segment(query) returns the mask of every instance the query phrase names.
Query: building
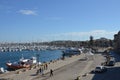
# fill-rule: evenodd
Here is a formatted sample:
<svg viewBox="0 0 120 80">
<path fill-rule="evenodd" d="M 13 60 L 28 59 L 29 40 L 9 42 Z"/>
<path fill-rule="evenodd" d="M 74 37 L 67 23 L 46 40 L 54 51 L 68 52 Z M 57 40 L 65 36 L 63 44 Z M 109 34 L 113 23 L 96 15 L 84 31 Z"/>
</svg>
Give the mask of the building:
<svg viewBox="0 0 120 80">
<path fill-rule="evenodd" d="M 120 30 L 117 35 L 116 33 L 114 36 L 114 49 L 116 52 L 120 52 Z"/>
<path fill-rule="evenodd" d="M 99 47 L 111 47 L 112 45 L 112 40 L 102 37 L 100 39 L 96 39 L 94 42 L 95 45 Z"/>
</svg>

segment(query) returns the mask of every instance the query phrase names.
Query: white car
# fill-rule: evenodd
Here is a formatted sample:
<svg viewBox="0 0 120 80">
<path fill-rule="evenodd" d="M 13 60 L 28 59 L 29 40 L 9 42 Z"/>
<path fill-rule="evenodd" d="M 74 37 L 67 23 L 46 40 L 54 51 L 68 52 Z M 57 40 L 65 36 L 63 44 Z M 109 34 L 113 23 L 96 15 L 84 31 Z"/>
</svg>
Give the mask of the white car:
<svg viewBox="0 0 120 80">
<path fill-rule="evenodd" d="M 101 72 L 99 73 L 103 72 L 106 72 L 107 70 L 107 68 L 103 66 L 97 66 L 94 71 L 95 72 Z"/>
</svg>

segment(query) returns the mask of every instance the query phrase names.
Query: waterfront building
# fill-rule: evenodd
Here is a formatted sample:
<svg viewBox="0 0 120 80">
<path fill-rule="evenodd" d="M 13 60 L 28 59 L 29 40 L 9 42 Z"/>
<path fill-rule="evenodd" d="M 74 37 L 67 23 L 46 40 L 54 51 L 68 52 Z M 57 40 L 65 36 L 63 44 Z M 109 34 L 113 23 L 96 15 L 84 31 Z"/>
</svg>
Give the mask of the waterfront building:
<svg viewBox="0 0 120 80">
<path fill-rule="evenodd" d="M 94 40 L 93 45 L 97 47 L 111 47 L 112 45 L 112 40 L 102 37 L 99 39 Z"/>
<path fill-rule="evenodd" d="M 120 30 L 118 33 L 114 35 L 114 49 L 116 52 L 120 52 Z"/>
</svg>

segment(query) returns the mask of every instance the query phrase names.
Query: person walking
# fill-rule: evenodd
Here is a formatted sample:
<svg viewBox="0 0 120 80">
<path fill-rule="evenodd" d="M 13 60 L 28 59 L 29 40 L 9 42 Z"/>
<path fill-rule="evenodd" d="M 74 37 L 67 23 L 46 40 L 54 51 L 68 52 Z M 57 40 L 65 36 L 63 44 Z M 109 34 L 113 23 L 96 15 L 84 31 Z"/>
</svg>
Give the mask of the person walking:
<svg viewBox="0 0 120 80">
<path fill-rule="evenodd" d="M 41 74 L 44 75 L 44 70 L 42 66 L 41 70 Z"/>
<path fill-rule="evenodd" d="M 50 76 L 53 76 L 53 71 L 54 70 L 50 69 Z"/>
<path fill-rule="evenodd" d="M 42 74 L 42 71 L 41 66 L 39 70 L 40 74 Z"/>
<path fill-rule="evenodd" d="M 48 67 L 48 64 L 47 63 L 45 65 L 47 71 Z"/>
<path fill-rule="evenodd" d="M 39 73 L 39 70 L 37 70 L 36 75 L 40 74 Z"/>
</svg>

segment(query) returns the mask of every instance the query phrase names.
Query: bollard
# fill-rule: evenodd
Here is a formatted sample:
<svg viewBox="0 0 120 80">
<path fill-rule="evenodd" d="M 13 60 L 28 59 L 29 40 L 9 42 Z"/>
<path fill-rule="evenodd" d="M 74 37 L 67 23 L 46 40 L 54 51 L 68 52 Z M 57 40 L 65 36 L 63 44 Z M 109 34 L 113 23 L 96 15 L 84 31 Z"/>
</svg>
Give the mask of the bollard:
<svg viewBox="0 0 120 80">
<path fill-rule="evenodd" d="M 20 74 L 21 72 L 22 71 L 17 71 L 16 74 Z"/>
<path fill-rule="evenodd" d="M 74 80 L 80 80 L 80 76 L 79 76 Z"/>
</svg>

